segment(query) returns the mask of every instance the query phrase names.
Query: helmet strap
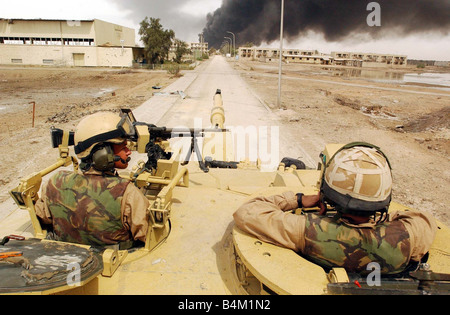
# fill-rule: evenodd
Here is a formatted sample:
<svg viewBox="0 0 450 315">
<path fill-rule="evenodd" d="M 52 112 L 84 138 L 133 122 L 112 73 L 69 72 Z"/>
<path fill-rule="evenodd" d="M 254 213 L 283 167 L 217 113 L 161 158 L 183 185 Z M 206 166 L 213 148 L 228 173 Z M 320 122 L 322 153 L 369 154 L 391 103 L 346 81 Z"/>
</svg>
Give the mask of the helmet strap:
<svg viewBox="0 0 450 315">
<path fill-rule="evenodd" d="M 379 212 L 380 214 L 379 218 L 376 222 L 376 224 L 381 224 L 385 222 L 388 218 L 389 214 L 388 216 L 388 208 L 386 208 L 384 209 L 377 212 L 377 213 Z M 376 213 L 375 216 L 376 218 Z"/>
<path fill-rule="evenodd" d="M 78 154 L 86 150 L 92 146 L 94 144 L 99 143 L 116 138 L 125 138 L 127 137 L 125 133 L 122 129 L 118 129 L 94 136 L 84 141 L 79 142 L 74 148 L 75 153 Z"/>
</svg>

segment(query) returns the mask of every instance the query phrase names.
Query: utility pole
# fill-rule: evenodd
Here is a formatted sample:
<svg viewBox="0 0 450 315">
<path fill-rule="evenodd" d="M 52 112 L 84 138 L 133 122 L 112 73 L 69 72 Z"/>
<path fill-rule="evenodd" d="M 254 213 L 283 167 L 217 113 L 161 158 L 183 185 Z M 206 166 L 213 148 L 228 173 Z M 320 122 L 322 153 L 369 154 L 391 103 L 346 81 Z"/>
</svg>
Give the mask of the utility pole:
<svg viewBox="0 0 450 315">
<path fill-rule="evenodd" d="M 278 93 L 277 104 L 278 108 L 281 108 L 281 85 L 282 69 L 282 65 L 283 45 L 283 41 L 284 21 L 284 0 L 281 0 L 281 16 L 280 35 L 280 47 L 279 66 L 279 72 L 278 89 Z"/>
<path fill-rule="evenodd" d="M 228 31 L 226 32 L 232 34 L 233 38 L 233 58 L 235 57 L 236 53 L 235 37 L 235 34 L 232 32 Z"/>
</svg>

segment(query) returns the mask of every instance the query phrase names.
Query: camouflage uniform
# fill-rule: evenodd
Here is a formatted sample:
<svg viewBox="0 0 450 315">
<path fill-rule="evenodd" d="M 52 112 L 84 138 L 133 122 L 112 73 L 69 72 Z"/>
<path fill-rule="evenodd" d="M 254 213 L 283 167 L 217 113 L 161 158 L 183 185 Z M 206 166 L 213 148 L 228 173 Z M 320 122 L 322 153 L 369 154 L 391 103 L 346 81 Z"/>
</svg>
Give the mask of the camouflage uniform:
<svg viewBox="0 0 450 315">
<path fill-rule="evenodd" d="M 427 253 L 434 239 L 437 228 L 435 221 L 431 216 L 422 212 L 412 211 L 392 212 L 385 223 L 377 225 L 373 222 L 355 225 L 343 218 L 330 218 L 314 214 L 298 215 L 286 211 L 298 208 L 297 198 L 293 192 L 287 192 L 282 195 L 254 198 L 243 205 L 235 212 L 234 217 L 237 226 L 242 230 L 266 242 L 292 249 L 325 268 L 336 267 L 344 267 L 347 271 L 354 272 L 365 271 L 368 264 L 372 262 L 379 263 L 383 274 L 402 272 L 411 260 L 418 261 Z"/>
<path fill-rule="evenodd" d="M 372 262 L 379 262 L 382 274 L 397 273 L 403 271 L 409 263 L 410 257 L 410 241 L 409 234 L 401 221 L 395 221 L 386 223 L 370 228 L 357 228 L 346 225 L 343 220 L 319 216 L 314 214 L 306 214 L 305 241 L 305 247 L 302 254 L 311 260 L 324 267 L 330 268 L 335 267 L 342 267 L 348 270 L 359 272 L 365 272 L 368 264 Z"/>
<path fill-rule="evenodd" d="M 127 180 L 114 176 L 101 176 L 98 172 L 92 171 L 91 173 L 81 174 L 70 172 L 57 172 L 42 189 L 43 195 L 36 205 L 36 212 L 44 224 L 51 224 L 57 239 L 62 241 L 99 246 L 111 245 L 135 239 L 144 241 L 148 227 L 148 222 L 146 213 L 149 203 L 145 196 L 133 185 Z"/>
</svg>

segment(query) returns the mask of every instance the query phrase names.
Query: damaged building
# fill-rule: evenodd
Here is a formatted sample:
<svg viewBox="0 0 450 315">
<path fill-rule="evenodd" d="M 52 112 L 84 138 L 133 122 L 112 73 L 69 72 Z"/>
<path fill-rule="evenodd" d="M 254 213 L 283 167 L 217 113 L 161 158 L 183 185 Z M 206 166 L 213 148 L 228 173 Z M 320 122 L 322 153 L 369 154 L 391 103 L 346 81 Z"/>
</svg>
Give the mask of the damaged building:
<svg viewBox="0 0 450 315">
<path fill-rule="evenodd" d="M 331 52 L 331 57 L 334 65 L 346 66 L 361 67 L 407 67 L 407 55 L 380 54 L 374 53 L 366 53 L 344 52 Z"/>
<path fill-rule="evenodd" d="M 358 67 L 407 67 L 407 56 L 402 55 L 367 53 L 343 52 L 333 52 L 330 54 L 323 54 L 316 50 L 284 49 L 283 52 L 282 60 L 287 63 L 301 63 L 308 64 L 331 65 Z M 245 60 L 251 60 L 263 62 L 279 61 L 279 49 L 267 48 L 243 47 L 239 47 L 239 57 Z"/>
</svg>

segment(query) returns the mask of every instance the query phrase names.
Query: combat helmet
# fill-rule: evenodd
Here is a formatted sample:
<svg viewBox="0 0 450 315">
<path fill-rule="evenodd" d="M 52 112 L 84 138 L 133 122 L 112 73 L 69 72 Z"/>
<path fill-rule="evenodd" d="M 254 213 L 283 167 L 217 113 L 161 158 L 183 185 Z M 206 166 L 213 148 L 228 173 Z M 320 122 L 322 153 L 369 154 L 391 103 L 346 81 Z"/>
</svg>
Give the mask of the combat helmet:
<svg viewBox="0 0 450 315">
<path fill-rule="evenodd" d="M 362 142 L 355 142 L 344 146 L 334 154 L 329 161 L 324 161 L 325 168 L 323 174 L 321 188 L 321 194 L 325 202 L 335 206 L 337 212 L 353 214 L 364 216 L 370 216 L 378 212 L 387 213 L 388 208 L 391 201 L 392 191 L 392 179 L 391 166 L 387 158 L 378 146 Z"/>
<path fill-rule="evenodd" d="M 118 144 L 122 143 L 127 139 L 135 137 L 135 127 L 126 114 L 120 115 L 110 112 L 98 112 L 82 119 L 76 128 L 74 139 L 75 143 L 74 149 L 76 154 L 82 161 L 81 168 L 86 169 L 93 165 L 98 171 L 105 171 L 114 167 L 114 155 L 109 144 Z"/>
</svg>

